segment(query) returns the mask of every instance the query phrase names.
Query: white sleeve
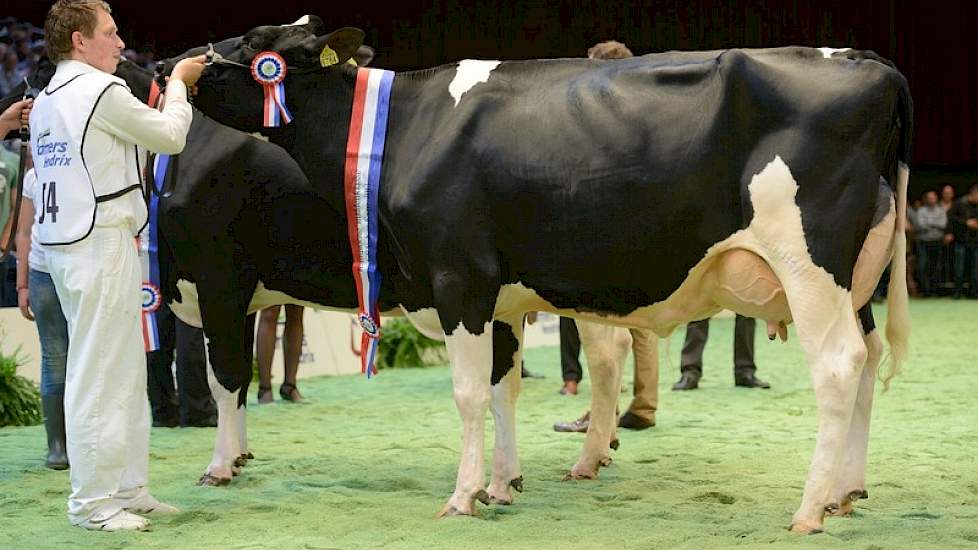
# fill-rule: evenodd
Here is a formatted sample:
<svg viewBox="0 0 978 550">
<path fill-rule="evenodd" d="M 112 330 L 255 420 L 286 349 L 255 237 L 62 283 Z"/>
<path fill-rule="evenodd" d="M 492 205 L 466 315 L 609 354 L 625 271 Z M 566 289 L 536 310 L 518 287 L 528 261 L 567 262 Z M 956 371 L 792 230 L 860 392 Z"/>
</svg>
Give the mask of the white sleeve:
<svg viewBox="0 0 978 550">
<path fill-rule="evenodd" d="M 35 195 L 37 191 L 37 181 L 34 168 L 31 168 L 25 173 L 23 181 L 23 197 L 36 203 L 37 202 Z"/>
<path fill-rule="evenodd" d="M 192 109 L 186 98 L 186 86 L 182 81 L 175 79 L 169 82 L 167 86 L 165 107 L 161 113 L 143 103 L 124 87 L 119 85 L 112 85 L 105 91 L 93 114 L 91 123 L 102 130 L 123 140 L 154 152 L 166 154 L 178 154 L 183 150 L 192 119 Z"/>
</svg>

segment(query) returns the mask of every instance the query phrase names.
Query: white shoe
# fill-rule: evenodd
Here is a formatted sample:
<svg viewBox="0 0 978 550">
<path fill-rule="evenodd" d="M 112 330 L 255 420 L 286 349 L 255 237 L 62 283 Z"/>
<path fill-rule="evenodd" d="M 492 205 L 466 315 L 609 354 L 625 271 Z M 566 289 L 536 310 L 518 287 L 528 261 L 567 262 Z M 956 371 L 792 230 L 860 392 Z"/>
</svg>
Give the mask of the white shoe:
<svg viewBox="0 0 978 550">
<path fill-rule="evenodd" d="M 98 514 L 76 525 L 91 530 L 113 532 L 118 531 L 133 530 L 144 531 L 149 529 L 150 525 L 150 521 L 146 518 L 128 512 L 124 510 L 122 510 L 107 518 L 99 518 Z"/>
<path fill-rule="evenodd" d="M 139 514 L 152 514 L 169 515 L 179 513 L 179 509 L 173 506 L 160 501 L 148 493 L 145 494 L 132 500 L 122 503 L 123 510 Z"/>
</svg>

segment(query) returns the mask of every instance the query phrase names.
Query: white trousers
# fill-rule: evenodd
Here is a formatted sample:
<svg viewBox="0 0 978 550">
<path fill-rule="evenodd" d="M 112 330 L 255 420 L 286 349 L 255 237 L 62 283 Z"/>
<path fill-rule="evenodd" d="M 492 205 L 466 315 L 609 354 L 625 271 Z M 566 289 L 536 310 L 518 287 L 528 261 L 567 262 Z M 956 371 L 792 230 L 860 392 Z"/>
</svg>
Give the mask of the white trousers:
<svg viewBox="0 0 978 550">
<path fill-rule="evenodd" d="M 65 394 L 66 435 L 72 491 L 68 501 L 68 517 L 75 525 L 90 518 L 96 521 L 113 516 L 131 500 L 146 494 L 150 427 L 146 361 L 140 323 L 141 305 L 141 271 L 134 239 L 129 230 L 119 227 L 96 227 L 88 237 L 72 245 L 46 248 L 50 271 L 68 324 L 69 340 Z"/>
</svg>

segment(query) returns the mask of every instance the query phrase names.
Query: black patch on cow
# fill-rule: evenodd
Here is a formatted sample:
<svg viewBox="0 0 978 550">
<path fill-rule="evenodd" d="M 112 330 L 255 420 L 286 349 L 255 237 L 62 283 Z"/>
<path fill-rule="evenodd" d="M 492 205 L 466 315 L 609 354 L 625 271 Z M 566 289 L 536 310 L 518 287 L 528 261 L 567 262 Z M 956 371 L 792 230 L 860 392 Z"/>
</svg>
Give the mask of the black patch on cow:
<svg viewBox="0 0 978 550">
<path fill-rule="evenodd" d="M 893 194 L 892 189 L 884 178 L 880 177 L 876 209 L 871 223 L 871 227 L 876 227 L 890 211 L 891 201 Z"/>
<path fill-rule="evenodd" d="M 514 356 L 519 347 L 519 340 L 515 337 L 512 326 L 507 323 L 498 320 L 493 322 L 493 365 L 491 377 L 491 384 L 495 385 L 499 383 L 514 366 L 513 361 Z"/>
<path fill-rule="evenodd" d="M 867 303 L 858 311 L 858 315 L 864 335 L 869 335 L 876 327 L 871 307 L 871 303 Z"/>
</svg>

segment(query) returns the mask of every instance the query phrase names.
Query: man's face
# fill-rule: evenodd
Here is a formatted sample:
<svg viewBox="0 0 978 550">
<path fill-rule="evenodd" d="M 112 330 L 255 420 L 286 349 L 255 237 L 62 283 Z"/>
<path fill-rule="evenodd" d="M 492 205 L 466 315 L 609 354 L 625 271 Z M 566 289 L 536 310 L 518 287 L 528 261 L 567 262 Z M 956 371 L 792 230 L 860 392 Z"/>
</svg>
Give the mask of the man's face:
<svg viewBox="0 0 978 550">
<path fill-rule="evenodd" d="M 125 44 L 117 34 L 117 28 L 112 16 L 102 9 L 97 9 L 97 15 L 98 19 L 92 36 L 87 36 L 76 30 L 80 43 L 76 41 L 75 50 L 80 54 L 81 60 L 102 71 L 110 74 L 115 72 Z"/>
<path fill-rule="evenodd" d="M 938 198 L 936 192 L 930 191 L 925 194 L 925 204 L 929 206 L 936 205 Z"/>
<path fill-rule="evenodd" d="M 950 186 L 945 186 L 942 190 L 941 196 L 943 200 L 948 201 L 952 200 L 954 196 L 954 189 Z"/>
</svg>

